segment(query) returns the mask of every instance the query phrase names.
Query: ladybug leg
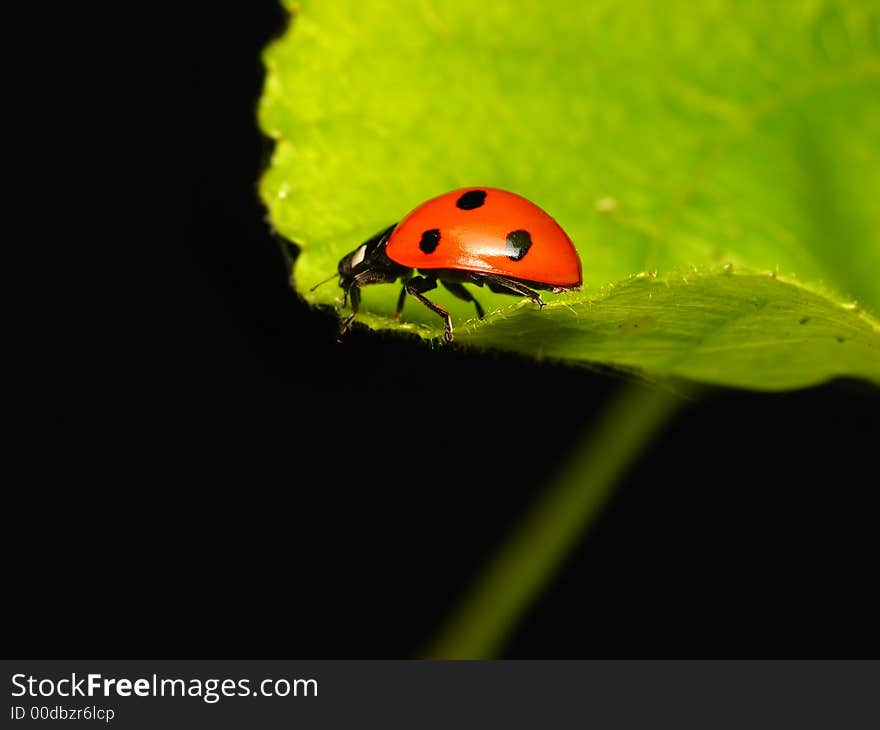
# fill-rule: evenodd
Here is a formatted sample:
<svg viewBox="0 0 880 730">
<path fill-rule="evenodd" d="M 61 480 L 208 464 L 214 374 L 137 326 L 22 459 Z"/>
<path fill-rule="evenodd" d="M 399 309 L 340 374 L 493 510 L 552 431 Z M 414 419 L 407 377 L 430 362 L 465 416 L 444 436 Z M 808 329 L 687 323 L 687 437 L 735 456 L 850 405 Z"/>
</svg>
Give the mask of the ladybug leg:
<svg viewBox="0 0 880 730">
<path fill-rule="evenodd" d="M 484 279 L 488 283 L 491 290 L 500 293 L 513 293 L 529 298 L 542 308 L 545 304 L 539 293 L 518 281 L 506 277 L 489 274 L 484 274 Z"/>
<path fill-rule="evenodd" d="M 444 336 L 446 340 L 451 342 L 454 338 L 451 317 L 447 310 L 431 301 L 424 296 L 422 292 L 429 291 L 435 289 L 437 285 L 437 281 L 435 277 L 415 277 L 405 281 L 404 288 L 405 292 L 417 298 L 420 302 L 443 318 L 445 323 L 445 329 Z"/>
<path fill-rule="evenodd" d="M 399 320 L 403 310 L 407 293 L 405 284 L 402 288 L 398 298 L 395 312 L 394 317 L 395 320 Z"/>
<path fill-rule="evenodd" d="M 342 320 L 337 337 L 337 342 L 342 342 L 342 338 L 349 329 L 358 312 L 361 299 L 360 287 L 356 286 L 352 286 L 349 290 L 345 290 L 345 294 L 350 300 L 352 313 Z"/>
<path fill-rule="evenodd" d="M 471 292 L 464 287 L 461 283 L 441 280 L 442 285 L 455 296 L 460 299 L 474 303 L 478 316 L 481 320 L 486 316 L 482 306 L 480 304 L 474 297 Z"/>
</svg>

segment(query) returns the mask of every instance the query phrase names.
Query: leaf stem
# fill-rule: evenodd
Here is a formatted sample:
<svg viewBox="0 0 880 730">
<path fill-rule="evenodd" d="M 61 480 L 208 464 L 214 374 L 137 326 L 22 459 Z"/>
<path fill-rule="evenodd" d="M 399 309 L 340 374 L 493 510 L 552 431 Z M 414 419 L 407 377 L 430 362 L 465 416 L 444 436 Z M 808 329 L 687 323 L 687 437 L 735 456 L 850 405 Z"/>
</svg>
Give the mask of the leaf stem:
<svg viewBox="0 0 880 730">
<path fill-rule="evenodd" d="M 639 384 L 626 384 L 613 398 L 599 418 L 582 447 L 543 494 L 489 563 L 433 642 L 422 655 L 431 659 L 485 659 L 495 657 L 520 618 L 547 584 L 586 528 L 594 521 L 617 480 L 649 441 L 688 400 L 681 394 L 675 394 L 660 387 L 649 387 Z"/>
</svg>

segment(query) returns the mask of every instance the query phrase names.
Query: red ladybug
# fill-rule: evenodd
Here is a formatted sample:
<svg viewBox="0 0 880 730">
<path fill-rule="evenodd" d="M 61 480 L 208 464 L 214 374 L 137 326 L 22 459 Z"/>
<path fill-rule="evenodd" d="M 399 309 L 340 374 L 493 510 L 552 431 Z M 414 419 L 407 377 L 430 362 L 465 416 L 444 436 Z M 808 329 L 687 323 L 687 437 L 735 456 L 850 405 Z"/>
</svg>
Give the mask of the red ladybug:
<svg viewBox="0 0 880 730">
<path fill-rule="evenodd" d="M 390 283 L 402 278 L 403 286 L 397 304 L 395 318 L 399 318 L 408 293 L 444 319 L 446 340 L 453 341 L 453 325 L 448 311 L 425 297 L 424 293 L 436 288 L 438 281 L 456 297 L 473 302 L 479 317 L 484 318 L 484 310 L 463 284 L 486 285 L 491 291 L 528 297 L 541 307 L 545 304 L 534 288 L 557 292 L 579 289 L 582 283 L 581 263 L 577 252 L 568 236 L 553 218 L 533 203 L 514 193 L 492 188 L 464 188 L 449 192 L 425 202 L 411 212 L 399 223 L 384 230 L 341 259 L 338 266 L 339 286 L 344 290 L 343 307 L 350 298 L 352 311 L 341 323 L 340 337 L 347 331 L 358 312 L 362 287 L 369 284 Z"/>
</svg>

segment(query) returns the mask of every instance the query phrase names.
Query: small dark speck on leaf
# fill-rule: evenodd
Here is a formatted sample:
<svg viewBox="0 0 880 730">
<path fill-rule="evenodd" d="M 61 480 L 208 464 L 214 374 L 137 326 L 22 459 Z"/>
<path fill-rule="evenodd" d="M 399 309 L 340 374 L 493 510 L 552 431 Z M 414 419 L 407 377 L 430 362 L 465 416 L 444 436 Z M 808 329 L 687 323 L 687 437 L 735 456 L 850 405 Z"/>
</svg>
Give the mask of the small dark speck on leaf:
<svg viewBox="0 0 880 730">
<path fill-rule="evenodd" d="M 648 332 L 654 329 L 657 323 L 655 318 L 648 316 L 640 316 L 642 317 L 632 318 L 619 323 L 618 327 L 622 332 L 630 334 Z"/>
<path fill-rule="evenodd" d="M 806 317 L 802 317 L 799 321 L 799 325 L 800 323 L 802 325 L 807 323 L 810 321 L 810 317 L 804 316 Z"/>
<path fill-rule="evenodd" d="M 836 338 L 835 338 L 838 343 L 841 343 L 845 342 L 845 338 L 841 336 L 836 336 Z"/>
</svg>

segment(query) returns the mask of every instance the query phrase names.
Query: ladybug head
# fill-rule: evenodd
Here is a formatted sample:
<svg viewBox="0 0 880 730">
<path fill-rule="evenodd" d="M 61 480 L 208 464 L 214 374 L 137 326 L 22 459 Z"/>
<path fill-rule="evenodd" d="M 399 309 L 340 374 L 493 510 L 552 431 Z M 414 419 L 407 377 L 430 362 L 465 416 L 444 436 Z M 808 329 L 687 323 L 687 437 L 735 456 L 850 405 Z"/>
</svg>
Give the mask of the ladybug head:
<svg viewBox="0 0 880 730">
<path fill-rule="evenodd" d="M 368 242 L 361 245 L 356 249 L 342 258 L 339 262 L 338 267 L 339 286 L 343 289 L 343 308 L 347 303 L 349 293 L 356 284 L 358 276 L 369 276 Z"/>
<path fill-rule="evenodd" d="M 356 275 L 369 268 L 369 261 L 370 255 L 374 254 L 377 247 L 375 243 L 379 238 L 384 237 L 387 232 L 383 232 L 382 236 L 373 238 L 362 244 L 358 248 L 346 255 L 339 261 L 336 273 L 320 281 L 311 287 L 309 291 L 313 291 L 318 287 L 332 280 L 338 276 L 339 280 L 339 286 L 347 290 L 353 285 Z"/>
<path fill-rule="evenodd" d="M 343 280 L 349 280 L 366 269 L 376 264 L 381 265 L 385 258 L 384 249 L 390 236 L 396 225 L 395 224 L 369 239 L 339 261 L 338 272 L 340 279 L 340 286 L 344 287 Z"/>
<path fill-rule="evenodd" d="M 339 285 L 344 288 L 349 288 L 352 283 L 355 276 L 367 267 L 369 262 L 368 253 L 368 243 L 363 243 L 356 249 L 345 256 L 339 261 L 337 269 L 339 278 Z"/>
<path fill-rule="evenodd" d="M 324 280 L 313 286 L 312 290 L 338 276 L 339 285 L 344 291 L 345 299 L 352 288 L 374 283 L 392 282 L 409 270 L 390 260 L 385 253 L 385 246 L 396 224 L 373 237 L 345 256 L 339 261 L 336 274 Z"/>
</svg>

